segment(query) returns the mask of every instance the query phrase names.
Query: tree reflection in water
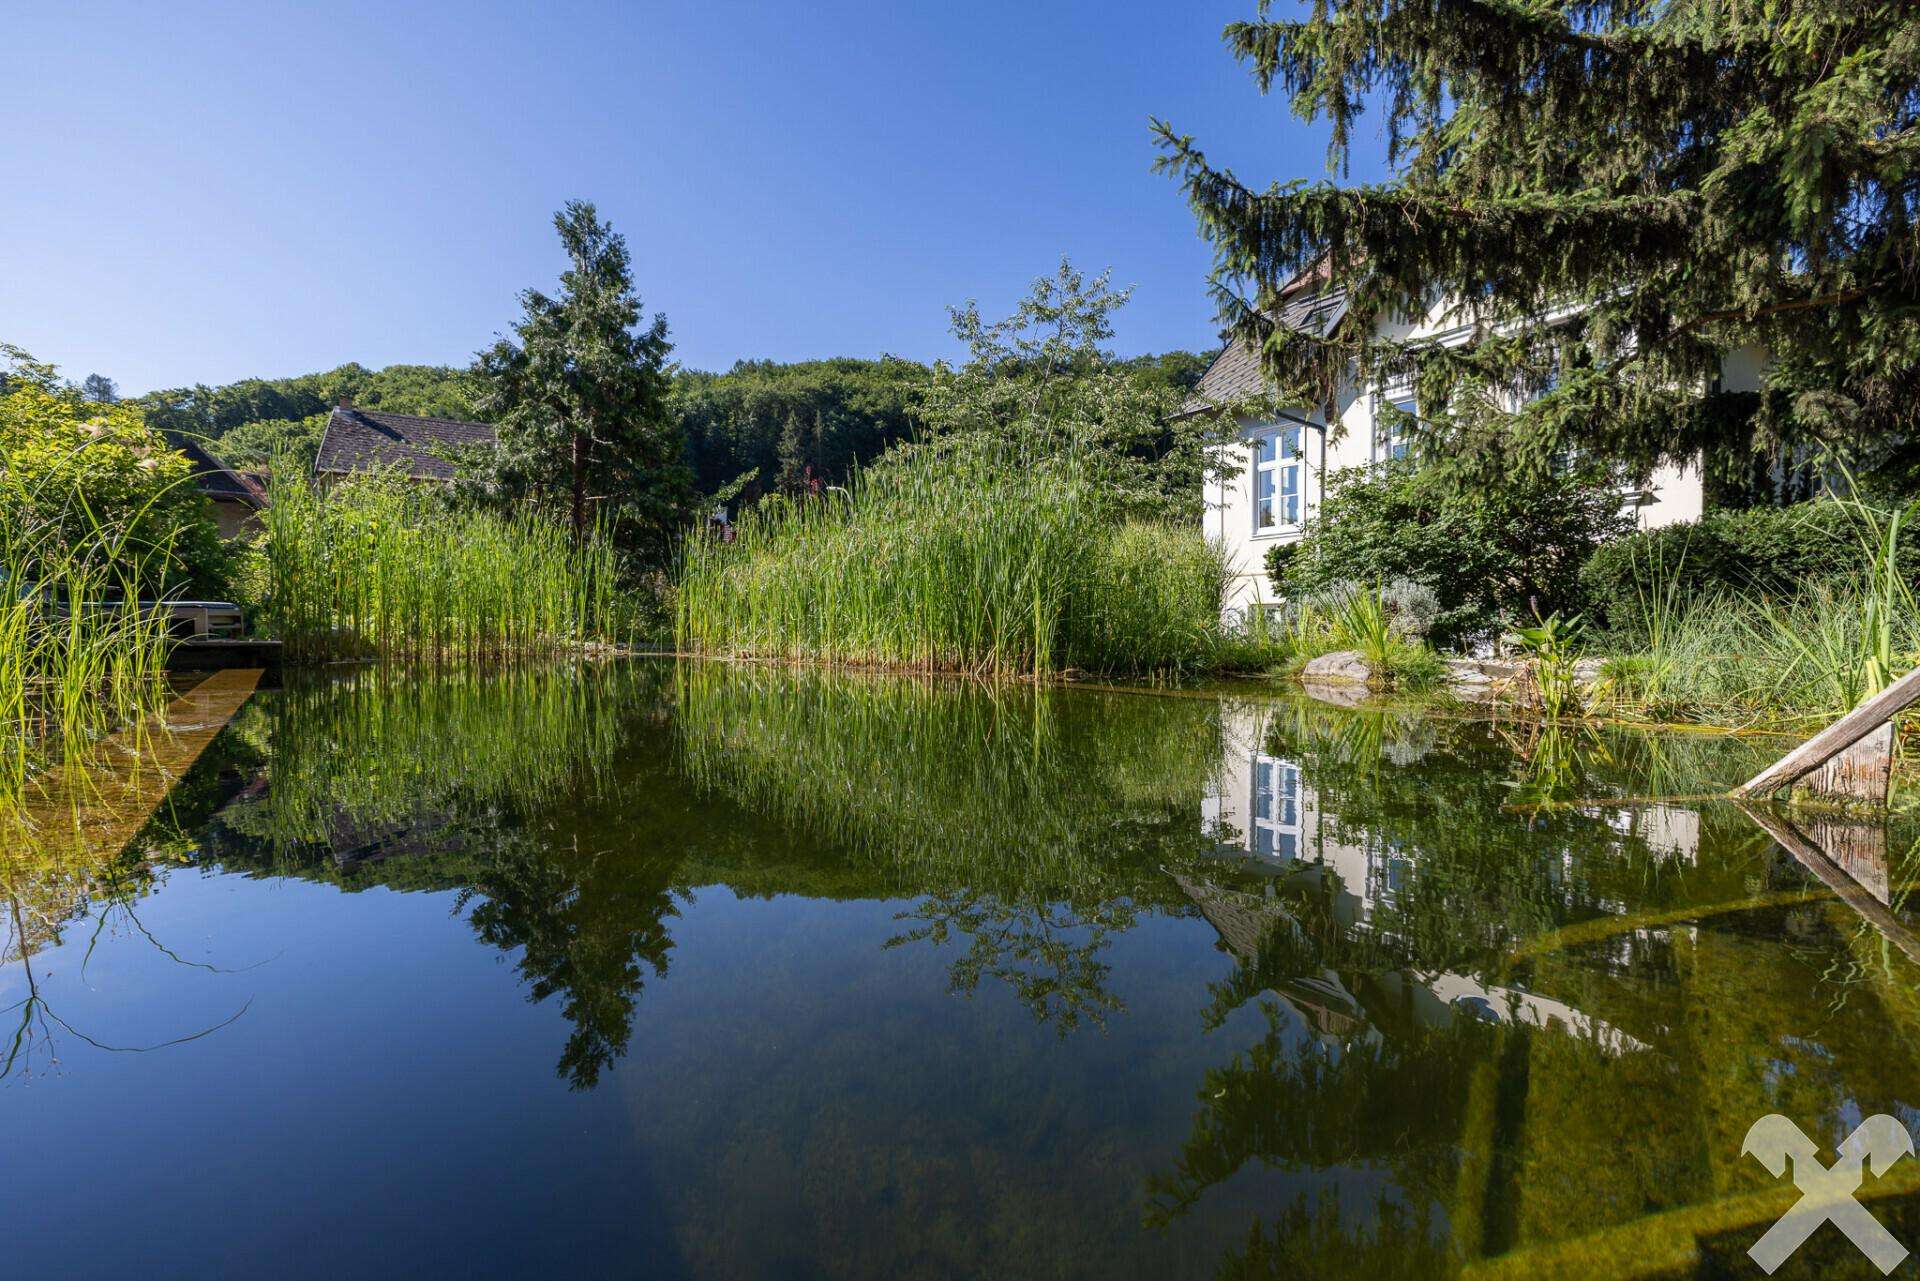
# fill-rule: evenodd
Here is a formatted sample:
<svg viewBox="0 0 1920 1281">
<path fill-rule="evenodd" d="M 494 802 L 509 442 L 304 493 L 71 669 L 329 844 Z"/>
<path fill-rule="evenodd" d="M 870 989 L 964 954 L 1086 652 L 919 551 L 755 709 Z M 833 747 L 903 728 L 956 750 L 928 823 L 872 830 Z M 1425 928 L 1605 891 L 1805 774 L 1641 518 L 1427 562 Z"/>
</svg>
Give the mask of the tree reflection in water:
<svg viewBox="0 0 1920 1281">
<path fill-rule="evenodd" d="M 225 866 L 365 886 L 453 889 L 480 940 L 512 955 L 531 1000 L 556 1002 L 571 1027 L 557 1069 L 575 1088 L 593 1087 L 628 1050 L 642 993 L 667 977 L 680 915 L 694 890 L 902 901 L 889 947 L 940 949 L 955 994 L 1002 987 L 1059 1035 L 1092 1034 L 1128 1013 L 1110 961 L 1117 940 L 1150 919 L 1205 923 L 1233 968 L 1212 984 L 1194 1033 L 1229 1042 L 1198 1084 L 1189 1137 L 1141 1186 L 1146 1224 L 1170 1232 L 1251 1170 L 1349 1175 L 1266 1212 L 1222 1261 L 1221 1274 L 1415 1275 L 1592 1237 L 1659 1212 L 1714 1204 L 1766 1181 L 1739 1161 L 1739 1133 L 1757 1114 L 1782 1110 L 1831 1144 L 1845 1116 L 1904 1107 L 1919 1094 L 1911 1037 L 1890 1048 L 1880 1028 L 1920 1031 L 1905 969 L 1834 963 L 1871 947 L 1792 860 L 1733 809 L 1640 799 L 1715 789 L 1750 772 L 1751 750 L 1736 744 L 1587 731 L 1549 738 L 1510 726 L 1273 700 L 1182 698 L 700 665 L 627 664 L 441 681 L 376 675 L 294 688 L 256 710 L 236 737 L 263 756 L 261 773 L 214 825 L 205 850 Z M 1833 1015 L 1834 973 L 1844 968 L 1849 1014 Z"/>
</svg>

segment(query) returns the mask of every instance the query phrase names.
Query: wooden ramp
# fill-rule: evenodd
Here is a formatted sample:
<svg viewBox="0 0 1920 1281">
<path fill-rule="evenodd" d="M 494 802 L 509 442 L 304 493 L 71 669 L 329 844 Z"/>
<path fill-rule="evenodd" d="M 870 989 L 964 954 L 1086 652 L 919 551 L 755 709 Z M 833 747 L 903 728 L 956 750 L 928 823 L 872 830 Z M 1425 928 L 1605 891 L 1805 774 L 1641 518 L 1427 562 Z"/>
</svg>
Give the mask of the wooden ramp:
<svg viewBox="0 0 1920 1281">
<path fill-rule="evenodd" d="M 28 845 L 37 856 L 103 858 L 117 854 L 138 833 L 212 741 L 253 694 L 263 673 L 257 668 L 219 670 L 175 700 L 157 716 L 101 741 L 82 763 L 64 765 L 34 782 L 20 816 L 0 816 L 0 834 L 9 846 Z"/>
<path fill-rule="evenodd" d="M 1914 670 L 1869 699 L 1735 790 L 1732 795 L 1743 798 L 1765 798 L 1797 783 L 1804 783 L 1811 791 L 1830 798 L 1862 801 L 1881 806 L 1886 805 L 1891 773 L 1894 717 L 1920 700 L 1920 669 Z"/>
</svg>

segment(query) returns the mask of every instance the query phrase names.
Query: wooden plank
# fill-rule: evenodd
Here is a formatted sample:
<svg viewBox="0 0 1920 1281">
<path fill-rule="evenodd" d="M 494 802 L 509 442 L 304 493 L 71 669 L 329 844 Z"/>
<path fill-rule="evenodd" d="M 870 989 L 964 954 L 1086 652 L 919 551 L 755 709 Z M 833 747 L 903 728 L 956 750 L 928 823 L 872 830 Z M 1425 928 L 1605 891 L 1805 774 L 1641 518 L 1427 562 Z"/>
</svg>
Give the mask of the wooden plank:
<svg viewBox="0 0 1920 1281">
<path fill-rule="evenodd" d="M 1883 808 L 1887 802 L 1891 778 L 1893 747 L 1893 725 L 1890 720 L 1832 757 L 1801 780 L 1801 787 L 1823 797 L 1862 801 Z"/>
<path fill-rule="evenodd" d="M 1784 816 L 1764 807 L 1742 804 L 1741 809 L 1802 864 L 1829 887 L 1842 901 L 1876 929 L 1911 960 L 1920 965 L 1920 941 L 1902 920 L 1866 886 L 1862 884 Z"/>
<path fill-rule="evenodd" d="M 1739 797 L 1765 797 L 1800 780 L 1864 739 L 1920 699 L 1920 669 L 1915 669 L 1869 699 L 1732 792 Z M 1885 789 L 1880 790 L 1880 800 L 1884 803 Z"/>
</svg>

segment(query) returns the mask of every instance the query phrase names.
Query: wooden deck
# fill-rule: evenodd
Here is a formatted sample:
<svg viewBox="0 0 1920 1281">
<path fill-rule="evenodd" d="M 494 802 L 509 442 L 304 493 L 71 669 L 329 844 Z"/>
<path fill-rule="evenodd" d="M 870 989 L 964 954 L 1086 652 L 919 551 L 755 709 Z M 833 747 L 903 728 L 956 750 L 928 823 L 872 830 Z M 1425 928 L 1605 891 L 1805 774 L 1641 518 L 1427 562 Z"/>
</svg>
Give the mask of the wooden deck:
<svg viewBox="0 0 1920 1281">
<path fill-rule="evenodd" d="M 101 741 L 82 764 L 68 764 L 35 781 L 21 818 L 0 818 L 0 837 L 18 847 L 29 844 L 37 854 L 66 858 L 101 859 L 118 854 L 136 835 L 214 739 L 253 694 L 262 675 L 258 667 L 217 671 L 183 694 L 153 719 Z"/>
<path fill-rule="evenodd" d="M 210 671 L 231 668 L 276 668 L 281 661 L 282 645 L 279 640 L 194 637 L 177 642 L 169 654 L 167 664 L 170 671 Z"/>
</svg>

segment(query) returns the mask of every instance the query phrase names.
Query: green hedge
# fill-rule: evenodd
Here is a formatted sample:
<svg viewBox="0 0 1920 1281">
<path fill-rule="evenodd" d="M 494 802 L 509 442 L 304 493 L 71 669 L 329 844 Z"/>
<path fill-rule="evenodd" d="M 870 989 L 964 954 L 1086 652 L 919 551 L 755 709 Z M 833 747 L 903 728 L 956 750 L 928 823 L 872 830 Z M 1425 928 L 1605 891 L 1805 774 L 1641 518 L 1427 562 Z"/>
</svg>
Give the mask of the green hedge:
<svg viewBox="0 0 1920 1281">
<path fill-rule="evenodd" d="M 1858 517 L 1838 502 L 1818 500 L 1789 507 L 1709 511 L 1699 521 L 1640 532 L 1601 545 L 1588 559 L 1579 576 L 1595 619 L 1617 628 L 1629 627 L 1639 615 L 1641 598 L 1656 582 L 1686 601 L 1718 593 L 1779 597 L 1791 596 L 1816 583 L 1829 582 L 1861 572 L 1868 562 Z M 1902 567 L 1910 579 L 1920 568 L 1920 525 L 1909 525 L 1902 539 Z"/>
</svg>

